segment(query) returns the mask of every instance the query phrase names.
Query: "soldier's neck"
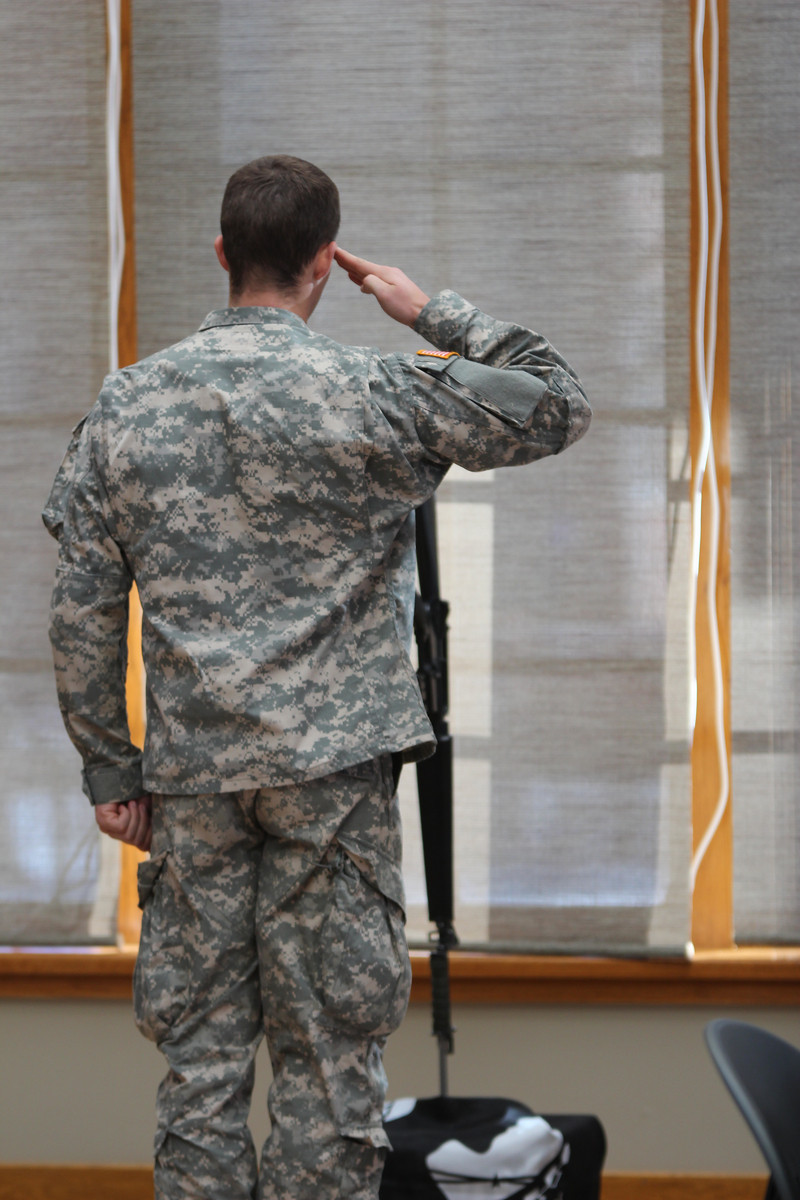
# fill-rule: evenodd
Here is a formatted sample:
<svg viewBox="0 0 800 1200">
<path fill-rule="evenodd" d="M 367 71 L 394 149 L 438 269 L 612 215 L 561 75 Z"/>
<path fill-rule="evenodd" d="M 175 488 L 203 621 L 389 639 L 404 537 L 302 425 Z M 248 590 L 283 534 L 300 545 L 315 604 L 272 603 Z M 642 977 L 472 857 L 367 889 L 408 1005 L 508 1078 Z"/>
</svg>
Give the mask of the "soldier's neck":
<svg viewBox="0 0 800 1200">
<path fill-rule="evenodd" d="M 292 312 L 307 321 L 316 304 L 309 304 L 309 297 L 267 289 L 261 290 L 248 290 L 237 295 L 229 297 L 229 307 L 266 307 L 282 309 Z"/>
</svg>

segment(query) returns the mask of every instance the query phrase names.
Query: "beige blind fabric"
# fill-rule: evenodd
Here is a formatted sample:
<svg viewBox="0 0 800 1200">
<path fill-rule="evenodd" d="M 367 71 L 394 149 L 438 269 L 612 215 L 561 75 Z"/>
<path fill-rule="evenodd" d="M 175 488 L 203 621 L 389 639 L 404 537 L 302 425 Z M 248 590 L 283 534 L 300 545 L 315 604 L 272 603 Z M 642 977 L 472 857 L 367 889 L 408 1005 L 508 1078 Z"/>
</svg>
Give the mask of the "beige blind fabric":
<svg viewBox="0 0 800 1200">
<path fill-rule="evenodd" d="M 597 414 L 589 437 L 565 457 L 525 470 L 475 477 L 454 471 L 439 496 L 444 591 L 452 606 L 452 723 L 456 748 L 457 926 L 465 943 L 493 947 L 681 951 L 688 938 L 689 797 L 687 644 L 689 549 L 687 421 L 688 401 L 689 41 L 685 9 L 670 3 L 529 2 L 343 0 L 290 5 L 242 0 L 193 0 L 192 4 L 136 0 L 134 30 L 139 324 L 142 354 L 184 335 L 227 296 L 212 250 L 223 183 L 236 165 L 263 153 L 290 152 L 320 163 L 340 184 L 344 216 L 340 242 L 359 254 L 399 264 L 429 290 L 452 286 L 494 315 L 524 322 L 544 332 L 581 372 Z M 312 323 L 339 340 L 414 350 L 419 339 L 393 325 L 343 277 L 334 278 Z M 428 935 L 411 770 L 403 778 L 411 931 L 419 939 Z"/>
<path fill-rule="evenodd" d="M 94 401 L 107 361 L 107 328 L 104 103 L 105 40 L 102 9 L 79 0 L 39 0 L 33 5 L 4 5 L 0 11 L 0 214 L 4 237 L 0 353 L 2 452 L 0 490 L 3 518 L 0 539 L 0 684 L 3 716 L 0 733 L 3 796 L 0 808 L 0 941 L 19 944 L 108 941 L 115 938 L 117 851 L 109 842 L 102 853 L 90 806 L 80 790 L 80 760 L 66 738 L 58 712 L 47 633 L 48 606 L 55 564 L 55 547 L 38 517 L 74 424 Z"/>
<path fill-rule="evenodd" d="M 800 818 L 798 814 L 800 699 L 800 579 L 798 561 L 800 492 L 793 474 L 800 469 L 800 418 L 794 414 L 793 387 L 800 375 L 797 331 L 800 308 L 800 206 L 798 142 L 800 103 L 795 50 L 800 38 L 800 9 L 790 0 L 773 0 L 767 6 L 732 0 L 730 7 L 731 188 L 730 193 L 731 319 L 732 585 L 732 709 L 735 935 L 738 941 L 800 941 Z"/>
</svg>

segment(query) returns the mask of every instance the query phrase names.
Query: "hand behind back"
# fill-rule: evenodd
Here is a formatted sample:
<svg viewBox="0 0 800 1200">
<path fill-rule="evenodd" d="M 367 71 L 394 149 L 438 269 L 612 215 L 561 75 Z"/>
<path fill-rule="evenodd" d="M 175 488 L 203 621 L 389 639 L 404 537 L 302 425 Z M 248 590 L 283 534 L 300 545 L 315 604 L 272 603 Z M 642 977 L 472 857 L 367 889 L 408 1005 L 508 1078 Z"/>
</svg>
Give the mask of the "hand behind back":
<svg viewBox="0 0 800 1200">
<path fill-rule="evenodd" d="M 152 824 L 152 798 L 149 793 L 125 803 L 110 803 L 95 806 L 95 816 L 97 824 L 102 832 L 113 838 L 135 846 L 140 850 L 149 851 L 151 842 Z"/>
</svg>

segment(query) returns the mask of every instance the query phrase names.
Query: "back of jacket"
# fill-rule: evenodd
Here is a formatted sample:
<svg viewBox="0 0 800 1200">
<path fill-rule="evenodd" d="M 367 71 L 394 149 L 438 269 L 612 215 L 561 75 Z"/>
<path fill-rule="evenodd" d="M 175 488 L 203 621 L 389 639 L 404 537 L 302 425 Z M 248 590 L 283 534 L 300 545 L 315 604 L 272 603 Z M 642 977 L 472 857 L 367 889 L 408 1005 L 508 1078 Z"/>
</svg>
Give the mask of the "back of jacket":
<svg viewBox="0 0 800 1200">
<path fill-rule="evenodd" d="M 60 698 L 68 729 L 84 757 L 86 791 L 96 803 L 148 791 L 187 793 L 228 791 L 317 777 L 392 750 L 417 758 L 433 750 L 433 740 L 409 658 L 414 577 L 413 509 L 431 495 L 454 460 L 473 470 L 524 462 L 561 449 L 584 429 L 589 417 L 581 389 L 561 358 L 537 335 L 489 319 L 452 293 L 443 293 L 428 304 L 416 325 L 445 355 L 392 355 L 336 344 L 284 309 L 235 308 L 211 314 L 196 335 L 108 379 L 96 405 L 74 438 L 44 517 L 61 542 L 52 631 Z M 143 607 L 143 653 L 147 677 L 147 736 L 143 760 L 129 742 L 121 687 L 128 590 L 135 579 Z M 483 367 L 464 365 L 457 380 L 452 350 Z"/>
</svg>

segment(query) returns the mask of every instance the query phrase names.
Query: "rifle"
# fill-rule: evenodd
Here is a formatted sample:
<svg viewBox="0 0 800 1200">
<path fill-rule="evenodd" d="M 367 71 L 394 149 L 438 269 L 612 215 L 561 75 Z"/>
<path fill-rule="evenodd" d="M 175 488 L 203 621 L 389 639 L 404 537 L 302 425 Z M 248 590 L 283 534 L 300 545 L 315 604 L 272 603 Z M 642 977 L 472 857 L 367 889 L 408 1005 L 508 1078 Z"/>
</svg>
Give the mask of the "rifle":
<svg viewBox="0 0 800 1200">
<path fill-rule="evenodd" d="M 433 1033 L 439 1045 L 440 1095 L 447 1096 L 447 1056 L 454 1051 L 454 1028 L 451 1022 L 448 952 L 459 943 L 453 925 L 452 742 L 447 723 L 448 701 L 447 622 L 449 604 L 440 596 L 434 501 L 432 497 L 416 510 L 416 553 L 420 589 L 415 598 L 414 631 L 418 649 L 418 680 L 424 704 L 436 736 L 437 748 L 434 756 L 416 764 L 429 917 L 437 929 L 430 959 L 433 1019 Z"/>
</svg>

